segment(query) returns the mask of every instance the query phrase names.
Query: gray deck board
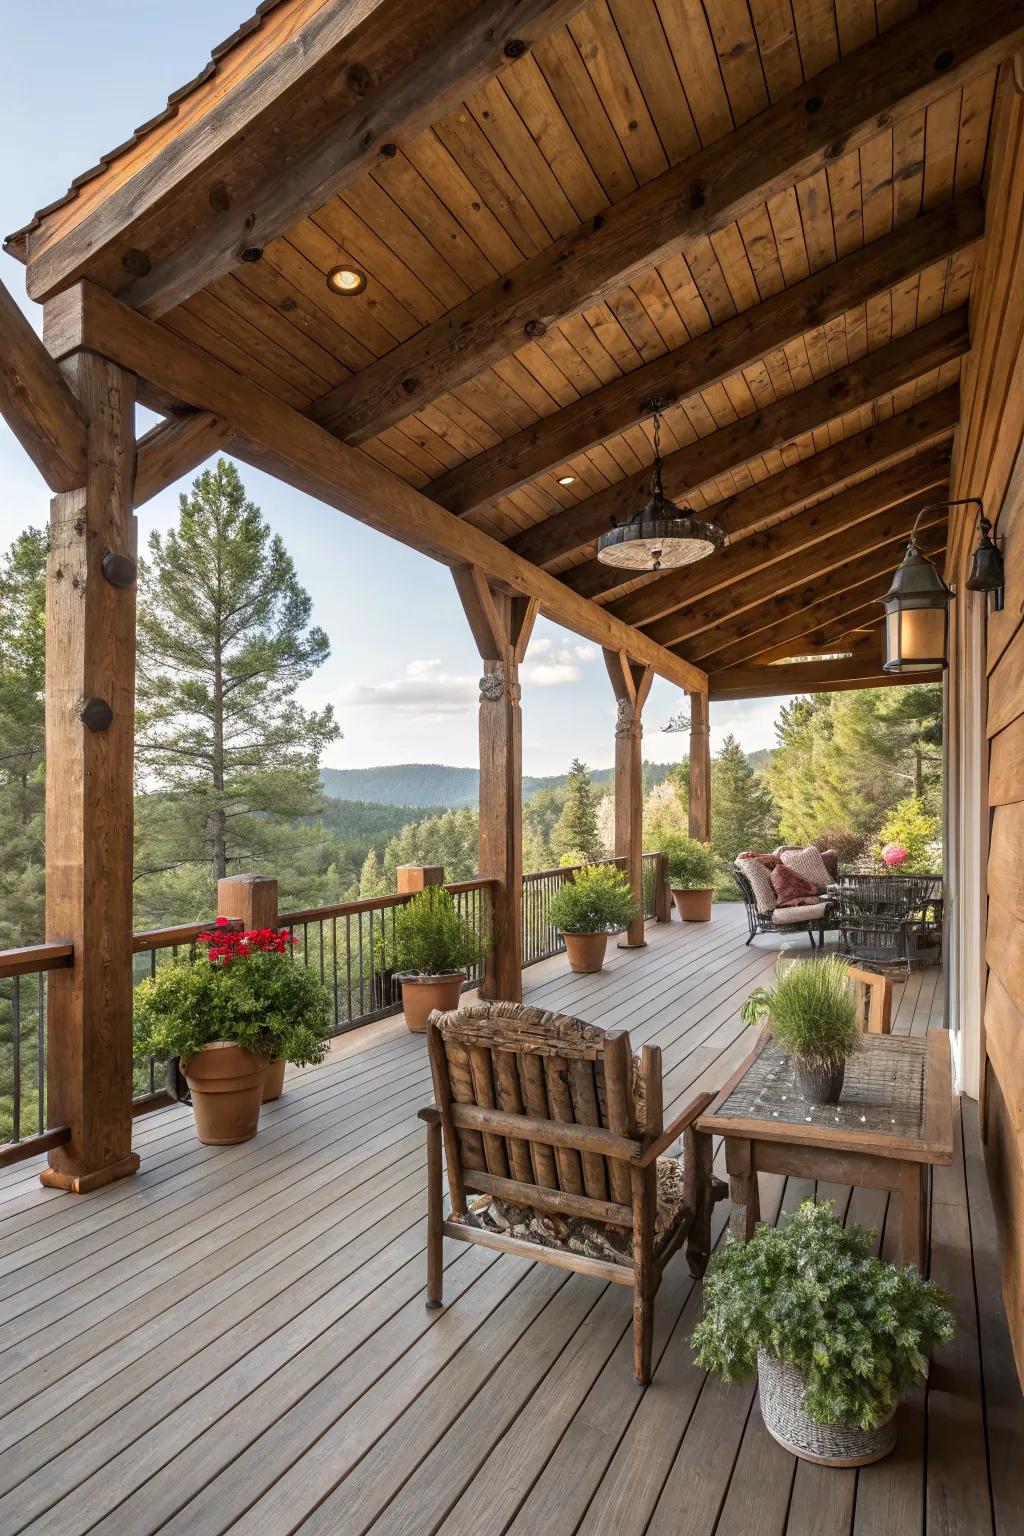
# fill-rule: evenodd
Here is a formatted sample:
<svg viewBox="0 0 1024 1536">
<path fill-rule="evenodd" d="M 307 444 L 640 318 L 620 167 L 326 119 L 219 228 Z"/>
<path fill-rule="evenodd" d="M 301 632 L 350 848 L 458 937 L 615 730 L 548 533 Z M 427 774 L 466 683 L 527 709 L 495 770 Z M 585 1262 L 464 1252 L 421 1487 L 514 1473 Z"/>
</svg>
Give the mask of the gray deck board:
<svg viewBox="0 0 1024 1536">
<path fill-rule="evenodd" d="M 255 1533 L 355 1536 L 825 1536 L 1010 1535 L 1019 1521 L 1024 1485 L 1024 1418 L 998 1295 L 998 1247 L 972 1103 L 962 1103 L 963 1146 L 933 1187 L 933 1273 L 954 1292 L 961 1327 L 956 1340 L 936 1357 L 927 1389 L 903 1408 L 898 1452 L 874 1469 L 836 1473 L 793 1462 L 763 1430 L 754 1391 L 710 1381 L 693 1364 L 689 1343 L 701 1296 L 681 1259 L 671 1267 L 658 1301 L 654 1383 L 644 1394 L 632 1383 L 629 1292 L 479 1248 L 448 1245 L 444 1310 L 424 1309 L 424 1140 L 415 1110 L 431 1096 L 423 1043 L 394 1018 L 340 1038 L 324 1066 L 291 1075 L 283 1099 L 266 1110 L 258 1139 L 239 1148 L 200 1148 L 187 1109 L 162 1110 L 136 1123 L 139 1176 L 79 1199 L 40 1188 L 34 1163 L 0 1180 L 0 1531 L 45 1536 Z M 525 971 L 527 1000 L 617 1028 L 663 1048 L 666 1108 L 722 1081 L 750 1043 L 737 1009 L 754 985 L 768 978 L 783 941 L 769 937 L 746 948 L 742 908 L 723 906 L 710 925 L 650 925 L 644 951 L 611 949 L 603 973 L 575 977 L 560 956 Z M 806 1194 L 833 1199 L 848 1219 L 879 1227 L 883 1251 L 891 1251 L 899 1204 L 881 1193 L 775 1178 L 762 1181 L 763 1216 L 783 1220 Z M 916 1035 L 942 1020 L 942 977 L 923 970 L 894 987 L 894 1029 Z M 725 1205 L 715 1211 L 716 1242 L 726 1227 Z"/>
</svg>

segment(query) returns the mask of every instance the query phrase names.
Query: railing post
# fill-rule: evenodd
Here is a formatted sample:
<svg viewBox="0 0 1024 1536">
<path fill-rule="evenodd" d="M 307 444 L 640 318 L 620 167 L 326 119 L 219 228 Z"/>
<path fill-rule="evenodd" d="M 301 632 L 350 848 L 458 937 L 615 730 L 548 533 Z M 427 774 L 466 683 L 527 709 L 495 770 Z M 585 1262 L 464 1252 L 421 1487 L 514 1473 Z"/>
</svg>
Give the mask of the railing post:
<svg viewBox="0 0 1024 1536">
<path fill-rule="evenodd" d="M 643 838 L 642 711 L 653 681 L 653 668 L 636 665 L 624 653 L 605 649 L 604 657 L 617 702 L 617 720 L 615 736 L 615 856 L 629 879 L 639 913 L 618 944 L 622 948 L 642 947 L 646 944 L 644 916 L 642 848 Z"/>
<path fill-rule="evenodd" d="M 655 857 L 654 914 L 656 922 L 661 923 L 671 922 L 672 914 L 672 901 L 667 868 L 667 855 L 663 852 L 657 852 Z"/>
<path fill-rule="evenodd" d="M 443 866 L 402 865 L 396 868 L 396 885 L 398 894 L 415 894 L 430 886 L 441 886 L 445 883 Z"/>
<path fill-rule="evenodd" d="M 219 879 L 217 883 L 217 915 L 240 920 L 246 930 L 266 928 L 276 930 L 278 926 L 278 883 L 275 878 L 257 875 L 236 875 Z"/>
<path fill-rule="evenodd" d="M 132 1037 L 133 789 L 136 606 L 135 577 L 136 536 L 133 503 L 136 453 L 134 426 L 135 386 L 133 377 L 97 354 L 77 351 L 62 366 L 88 423 L 85 484 L 52 500 L 46 591 L 46 936 L 74 943 L 73 965 L 50 975 L 47 1008 L 47 1124 L 68 1126 L 69 1140 L 49 1151 L 49 1165 L 39 1176 L 45 1185 L 81 1194 L 135 1172 L 140 1159 L 132 1150 L 133 1041 Z"/>
</svg>

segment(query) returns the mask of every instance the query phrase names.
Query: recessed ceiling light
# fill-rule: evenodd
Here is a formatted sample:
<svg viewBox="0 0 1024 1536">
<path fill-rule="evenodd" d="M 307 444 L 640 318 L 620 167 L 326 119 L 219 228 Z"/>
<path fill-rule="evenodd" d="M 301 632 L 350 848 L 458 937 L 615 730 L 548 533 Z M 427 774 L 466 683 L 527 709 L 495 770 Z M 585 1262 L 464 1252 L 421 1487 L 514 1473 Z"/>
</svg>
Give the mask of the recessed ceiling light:
<svg viewBox="0 0 1024 1536">
<path fill-rule="evenodd" d="M 572 474 L 565 474 L 565 475 L 558 477 L 557 483 L 562 486 L 567 486 L 575 483 L 576 476 Z"/>
<path fill-rule="evenodd" d="M 364 291 L 367 285 L 367 278 L 365 273 L 357 269 L 344 266 L 336 266 L 329 271 L 326 281 L 329 288 L 333 293 L 344 296 L 354 296 Z"/>
</svg>

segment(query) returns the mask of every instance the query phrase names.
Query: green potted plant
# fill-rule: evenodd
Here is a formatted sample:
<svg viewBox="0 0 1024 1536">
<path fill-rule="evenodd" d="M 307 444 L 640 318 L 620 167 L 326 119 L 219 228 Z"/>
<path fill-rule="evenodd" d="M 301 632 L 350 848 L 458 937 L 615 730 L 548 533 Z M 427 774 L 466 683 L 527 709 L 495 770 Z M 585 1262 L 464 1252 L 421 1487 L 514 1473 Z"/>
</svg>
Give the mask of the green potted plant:
<svg viewBox="0 0 1024 1536">
<path fill-rule="evenodd" d="M 407 1027 L 414 1032 L 425 1032 L 429 1015 L 433 1010 L 450 1011 L 458 1007 L 466 971 L 482 962 L 487 947 L 486 939 L 467 918 L 458 911 L 451 893 L 440 886 L 429 886 L 396 910 L 391 964 L 401 980 L 403 1006 Z"/>
<path fill-rule="evenodd" d="M 291 940 L 286 931 L 258 930 L 238 932 L 219 919 L 216 929 L 199 937 L 202 951 L 195 959 L 179 958 L 140 984 L 135 993 L 134 1033 L 137 1058 L 179 1059 L 192 1097 L 198 1139 L 205 1144 L 222 1145 L 245 1141 L 255 1135 L 269 1075 L 278 1062 L 288 1061 L 300 1066 L 321 1060 L 327 1049 L 331 1012 L 330 994 L 313 971 L 295 963 L 289 955 Z"/>
<path fill-rule="evenodd" d="M 638 909 L 628 881 L 615 865 L 585 865 L 555 891 L 549 904 L 549 920 L 563 935 L 571 969 L 575 972 L 592 973 L 602 970 L 609 933 L 622 931 L 635 919 Z"/>
<path fill-rule="evenodd" d="M 846 1062 L 858 1047 L 859 1033 L 856 1002 L 849 988 L 846 963 L 836 955 L 820 959 L 796 960 L 777 968 L 775 984 L 770 988 L 758 987 L 740 1009 L 742 1019 L 753 1026 L 767 1021 L 776 1044 L 791 1057 L 802 1093 L 813 1104 L 836 1104 L 843 1086 Z"/>
<path fill-rule="evenodd" d="M 676 835 L 665 838 L 663 842 L 668 877 L 674 903 L 682 921 L 710 921 L 717 868 L 714 853 L 710 846 L 692 838 Z"/>
<path fill-rule="evenodd" d="M 748 1381 L 757 1370 L 762 1418 L 770 1434 L 796 1456 L 822 1464 L 856 1466 L 879 1460 L 895 1446 L 893 1416 L 902 1394 L 925 1377 L 930 1351 L 953 1335 L 954 1321 L 946 1294 L 911 1266 L 897 1267 L 871 1255 L 876 1233 L 853 1226 L 843 1227 L 829 1205 L 807 1200 L 784 1228 L 761 1223 L 747 1243 L 730 1239 L 710 1263 L 704 1279 L 703 1316 L 692 1337 L 698 1364 L 730 1381 Z"/>
</svg>

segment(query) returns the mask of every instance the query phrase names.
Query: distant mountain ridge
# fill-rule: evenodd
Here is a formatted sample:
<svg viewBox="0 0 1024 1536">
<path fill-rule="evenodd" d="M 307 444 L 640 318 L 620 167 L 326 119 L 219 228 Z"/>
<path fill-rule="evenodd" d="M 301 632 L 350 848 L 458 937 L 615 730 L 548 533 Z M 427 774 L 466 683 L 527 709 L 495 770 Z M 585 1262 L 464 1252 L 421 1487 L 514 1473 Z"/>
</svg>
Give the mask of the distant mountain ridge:
<svg viewBox="0 0 1024 1536">
<path fill-rule="evenodd" d="M 370 802 L 379 805 L 398 805 L 430 810 L 478 806 L 479 769 L 439 764 L 397 764 L 361 769 L 322 769 L 321 776 L 325 796 L 334 800 Z M 561 787 L 566 775 L 523 777 L 523 797 L 528 800 L 541 789 Z M 671 764 L 645 764 L 645 780 L 650 785 L 662 782 Z M 600 785 L 612 780 L 614 768 L 592 770 L 593 783 Z"/>
</svg>

